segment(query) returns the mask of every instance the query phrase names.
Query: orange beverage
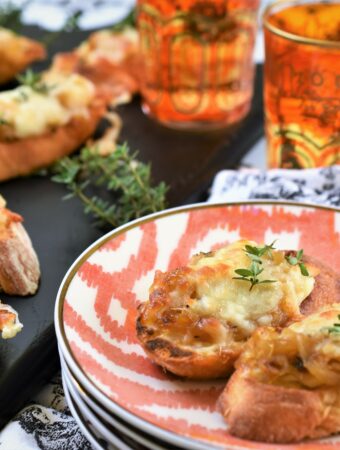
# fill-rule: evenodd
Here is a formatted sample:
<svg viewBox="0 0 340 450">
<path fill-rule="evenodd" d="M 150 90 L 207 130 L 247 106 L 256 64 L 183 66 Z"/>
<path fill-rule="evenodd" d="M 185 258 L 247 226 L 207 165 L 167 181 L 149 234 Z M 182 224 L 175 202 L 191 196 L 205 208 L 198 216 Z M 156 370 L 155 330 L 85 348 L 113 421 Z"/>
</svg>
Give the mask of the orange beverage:
<svg viewBox="0 0 340 450">
<path fill-rule="evenodd" d="M 252 96 L 254 68 L 252 58 L 256 29 L 258 0 L 138 0 L 138 23 L 141 40 L 141 50 L 144 67 L 141 71 L 142 81 L 143 111 L 169 126 L 183 128 L 211 128 L 222 127 L 236 122 L 243 118 L 249 110 Z"/>
<path fill-rule="evenodd" d="M 266 130 L 268 146 L 269 167 L 306 168 L 340 164 L 340 1 L 320 2 L 293 2 L 284 0 L 271 5 L 266 11 L 264 16 L 266 53 L 264 97 L 265 101 Z"/>
</svg>

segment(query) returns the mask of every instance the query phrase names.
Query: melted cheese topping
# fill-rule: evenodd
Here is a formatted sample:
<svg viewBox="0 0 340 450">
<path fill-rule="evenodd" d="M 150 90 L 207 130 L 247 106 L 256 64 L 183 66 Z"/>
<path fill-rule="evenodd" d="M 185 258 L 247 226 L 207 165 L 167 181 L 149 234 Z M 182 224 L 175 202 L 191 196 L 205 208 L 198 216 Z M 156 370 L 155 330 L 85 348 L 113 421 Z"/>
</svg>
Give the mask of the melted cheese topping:
<svg viewBox="0 0 340 450">
<path fill-rule="evenodd" d="M 250 282 L 232 279 L 237 276 L 235 269 L 250 267 L 251 260 L 244 251 L 245 245 L 258 245 L 250 241 L 239 241 L 231 245 L 216 251 L 212 255 L 194 259 L 189 266 L 195 270 L 195 276 L 201 277 L 202 273 L 207 273 L 203 282 L 197 282 L 197 296 L 198 300 L 191 306 L 197 313 L 204 316 L 211 315 L 240 328 L 246 335 L 250 335 L 255 328 L 260 325 L 268 325 L 272 323 L 275 316 L 281 311 L 291 317 L 300 315 L 299 306 L 302 302 L 311 292 L 314 286 L 314 278 L 310 276 L 303 276 L 298 266 L 292 266 L 285 260 L 284 253 L 280 251 L 272 251 L 272 258 L 267 255 L 262 258 L 263 262 L 261 267 L 265 270 L 257 277 L 261 280 L 267 279 L 278 281 L 268 284 L 258 284 L 250 291 Z"/>
<path fill-rule="evenodd" d="M 47 94 L 38 92 L 27 86 L 19 86 L 18 88 L 0 93 L 0 104 L 1 118 L 12 127 L 16 137 L 21 138 L 31 136 L 40 135 L 52 128 L 64 125 L 70 121 L 74 116 L 88 115 L 88 106 L 94 97 L 95 93 L 94 87 L 91 82 L 77 74 L 73 74 L 67 77 L 50 73 L 44 77 L 44 81 L 49 87 Z"/>
</svg>

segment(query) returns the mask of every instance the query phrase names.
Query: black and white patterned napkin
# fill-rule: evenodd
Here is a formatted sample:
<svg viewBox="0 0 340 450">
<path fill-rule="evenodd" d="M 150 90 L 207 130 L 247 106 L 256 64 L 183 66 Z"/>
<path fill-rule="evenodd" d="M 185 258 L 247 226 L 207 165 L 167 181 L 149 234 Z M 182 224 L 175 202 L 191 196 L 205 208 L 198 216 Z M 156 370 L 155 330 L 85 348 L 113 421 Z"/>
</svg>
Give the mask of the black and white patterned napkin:
<svg viewBox="0 0 340 450">
<path fill-rule="evenodd" d="M 92 448 L 79 429 L 76 422 L 71 415 L 66 403 L 63 390 L 60 376 L 58 376 L 50 382 L 31 403 L 20 412 L 0 433 L 0 450 L 35 450 L 39 449 L 46 450 L 91 450 Z"/>
<path fill-rule="evenodd" d="M 265 199 L 284 200 L 297 202 L 312 203 L 335 207 L 340 206 L 340 166 L 326 167 L 328 168 L 299 170 L 291 170 L 275 169 L 262 172 L 255 169 L 247 169 L 239 171 L 225 170 L 218 173 L 215 178 L 211 189 L 211 193 L 208 202 L 227 202 Z"/>
</svg>

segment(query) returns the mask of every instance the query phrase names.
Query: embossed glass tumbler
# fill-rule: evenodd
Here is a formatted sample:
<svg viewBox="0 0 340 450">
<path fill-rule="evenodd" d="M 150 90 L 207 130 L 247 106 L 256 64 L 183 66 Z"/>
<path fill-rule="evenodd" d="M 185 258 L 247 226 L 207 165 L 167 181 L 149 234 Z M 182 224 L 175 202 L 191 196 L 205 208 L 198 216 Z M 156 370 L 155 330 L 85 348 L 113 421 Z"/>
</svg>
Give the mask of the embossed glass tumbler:
<svg viewBox="0 0 340 450">
<path fill-rule="evenodd" d="M 264 92 L 268 162 L 270 167 L 299 168 L 308 168 L 340 164 L 340 1 L 295 1 L 281 0 L 268 7 L 264 14 L 265 42 L 265 77 Z"/>
<path fill-rule="evenodd" d="M 252 59 L 257 21 L 257 11 L 259 0 L 138 0 L 138 24 L 141 41 L 141 49 L 143 64 L 141 68 L 143 107 L 144 112 L 166 125 L 177 128 L 198 129 L 205 129 L 223 127 L 239 121 L 246 115 L 250 108 L 253 86 L 254 65 Z"/>
</svg>

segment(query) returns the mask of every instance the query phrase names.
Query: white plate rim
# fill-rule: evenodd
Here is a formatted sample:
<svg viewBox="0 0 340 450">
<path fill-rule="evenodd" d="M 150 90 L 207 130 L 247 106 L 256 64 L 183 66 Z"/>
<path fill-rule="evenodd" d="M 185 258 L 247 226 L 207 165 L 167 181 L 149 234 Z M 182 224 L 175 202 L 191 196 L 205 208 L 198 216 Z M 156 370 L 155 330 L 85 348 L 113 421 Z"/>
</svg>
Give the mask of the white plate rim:
<svg viewBox="0 0 340 450">
<path fill-rule="evenodd" d="M 73 403 L 76 404 L 82 417 L 86 420 L 90 422 L 92 426 L 105 441 L 121 450 L 132 450 L 125 442 L 123 442 L 120 438 L 116 436 L 110 431 L 106 429 L 105 425 L 101 423 L 99 419 L 90 411 L 84 406 L 83 401 L 79 400 L 79 395 L 76 391 L 68 376 L 63 367 L 63 379 Z"/>
<path fill-rule="evenodd" d="M 76 401 L 79 408 L 86 418 L 92 423 L 95 428 L 98 428 L 99 432 L 104 435 L 97 426 L 97 422 L 100 422 L 100 418 L 104 420 L 124 434 L 133 440 L 151 450 L 168 450 L 164 447 L 161 447 L 143 437 L 139 436 L 128 428 L 117 422 L 109 416 L 109 415 L 104 409 L 104 414 L 100 413 L 97 404 L 95 411 L 92 407 L 93 400 L 84 398 L 77 386 L 77 380 L 75 380 L 61 354 L 60 356 L 62 371 L 67 387 L 73 399 Z M 106 428 L 104 423 L 100 423 L 100 428 L 102 427 Z M 108 430 L 111 436 L 112 431 Z"/>
<path fill-rule="evenodd" d="M 95 251 L 112 238 L 130 230 L 144 223 L 156 220 L 163 217 L 201 209 L 224 207 L 242 206 L 246 207 L 257 206 L 290 206 L 302 208 L 318 209 L 340 213 L 340 208 L 311 203 L 307 203 L 278 200 L 249 200 L 247 201 L 231 202 L 197 203 L 168 209 L 145 216 L 130 222 L 112 230 L 97 240 L 83 251 L 74 262 L 65 275 L 58 290 L 55 303 L 54 318 L 55 329 L 59 348 L 66 362 L 75 376 L 90 394 L 101 404 L 108 410 L 112 410 L 117 416 L 122 418 L 125 422 L 130 423 L 137 428 L 143 429 L 148 433 L 156 436 L 161 440 L 192 450 L 219 450 L 223 449 L 238 450 L 244 450 L 244 447 L 236 446 L 215 445 L 196 439 L 179 435 L 155 425 L 148 421 L 137 416 L 112 400 L 101 391 L 82 370 L 80 366 L 73 357 L 71 350 L 68 345 L 65 333 L 63 328 L 62 313 L 62 308 L 66 293 L 69 286 L 80 265 Z"/>
<path fill-rule="evenodd" d="M 62 383 L 65 396 L 66 402 L 74 419 L 79 427 L 80 430 L 84 436 L 95 450 L 106 450 L 100 444 L 97 439 L 97 437 L 93 435 L 92 431 L 88 429 L 79 416 L 75 408 L 69 391 L 65 380 L 62 373 Z"/>
</svg>

